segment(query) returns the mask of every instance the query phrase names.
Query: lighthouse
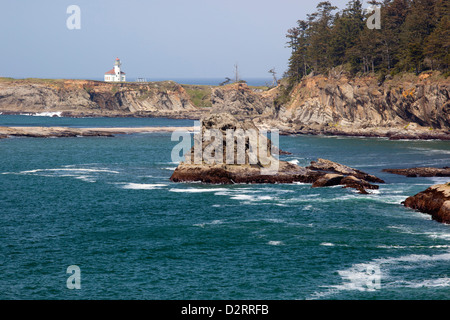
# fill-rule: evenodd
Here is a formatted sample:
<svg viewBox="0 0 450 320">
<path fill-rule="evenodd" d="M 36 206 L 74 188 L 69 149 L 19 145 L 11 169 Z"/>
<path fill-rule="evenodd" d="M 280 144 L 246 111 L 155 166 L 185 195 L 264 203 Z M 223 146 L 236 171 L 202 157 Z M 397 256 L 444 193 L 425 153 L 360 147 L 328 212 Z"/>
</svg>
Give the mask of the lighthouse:
<svg viewBox="0 0 450 320">
<path fill-rule="evenodd" d="M 119 58 L 116 58 L 113 69 L 112 69 L 108 71 L 104 74 L 104 81 L 111 82 L 122 82 L 126 81 L 126 79 L 125 72 L 121 71 L 121 62 Z"/>
</svg>

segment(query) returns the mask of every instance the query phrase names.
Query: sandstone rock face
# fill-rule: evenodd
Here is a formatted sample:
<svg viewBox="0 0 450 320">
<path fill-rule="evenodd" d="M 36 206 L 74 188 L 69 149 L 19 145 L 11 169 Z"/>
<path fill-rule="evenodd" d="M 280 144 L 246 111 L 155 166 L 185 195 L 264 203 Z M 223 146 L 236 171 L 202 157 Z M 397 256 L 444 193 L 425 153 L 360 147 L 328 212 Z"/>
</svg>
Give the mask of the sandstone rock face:
<svg viewBox="0 0 450 320">
<path fill-rule="evenodd" d="M 272 115 L 274 114 L 274 107 L 273 100 L 276 93 L 275 90 L 264 92 L 258 92 L 252 91 L 245 83 L 239 83 L 216 88 L 212 91 L 211 100 L 213 106 L 212 111 L 214 113 L 226 112 L 236 116 L 249 116 Z"/>
<path fill-rule="evenodd" d="M 403 203 L 407 207 L 418 210 L 422 212 L 430 214 L 434 220 L 445 223 L 450 224 L 450 183 L 446 183 L 448 184 L 435 185 L 413 196 L 407 198 Z"/>
<path fill-rule="evenodd" d="M 136 83 L 107 83 L 98 81 L 76 80 L 50 80 L 34 79 L 28 80 L 0 81 L 0 109 L 4 114 L 11 113 L 33 113 L 58 111 L 70 116 L 116 116 L 165 115 L 185 113 L 184 117 L 189 117 L 189 113 L 197 110 L 190 100 L 183 87 L 171 81 L 164 82 L 140 84 Z"/>
<path fill-rule="evenodd" d="M 317 161 L 312 161 L 310 165 L 306 168 L 321 171 L 328 171 L 337 173 L 345 175 L 350 175 L 363 180 L 370 181 L 368 182 L 384 183 L 384 181 L 373 175 L 368 174 L 359 170 L 351 168 L 347 166 L 328 160 L 319 158 Z"/>
<path fill-rule="evenodd" d="M 244 145 L 245 155 L 244 161 L 239 162 L 239 153 L 238 140 L 229 140 L 225 137 L 228 130 L 251 130 L 258 131 L 252 120 L 240 121 L 226 112 L 220 114 L 213 114 L 203 119 L 201 130 L 203 137 L 207 136 L 207 130 L 216 129 L 221 133 L 220 138 L 220 148 L 210 148 L 216 143 L 215 139 L 204 139 L 198 136 L 194 139 L 197 146 L 192 147 L 185 157 L 186 161 L 179 164 L 170 179 L 175 182 L 188 182 L 199 181 L 205 183 L 223 184 L 244 183 L 292 183 L 297 182 L 312 183 L 314 187 L 322 187 L 338 185 L 357 189 L 361 193 L 367 193 L 366 189 L 377 189 L 378 185 L 374 185 L 363 179 L 381 183 L 382 180 L 358 170 L 332 162 L 328 160 L 319 159 L 318 163 L 324 166 L 313 166 L 306 168 L 284 161 L 280 160 L 272 154 L 273 150 L 279 150 L 272 147 L 270 139 L 258 139 L 254 142 L 250 136 L 240 147 Z M 213 161 L 198 156 L 200 149 L 203 154 L 211 154 L 211 150 L 215 150 L 210 158 L 217 156 Z M 256 159 L 249 155 L 250 150 L 258 150 Z"/>
<path fill-rule="evenodd" d="M 416 167 L 418 168 L 396 169 L 383 169 L 384 172 L 388 172 L 394 174 L 403 175 L 409 177 L 450 177 L 450 168 L 446 167 L 442 168 L 426 167 Z"/>
<path fill-rule="evenodd" d="M 228 112 L 239 118 L 251 117 L 259 127 L 275 127 L 287 134 L 297 133 L 308 134 L 324 134 L 354 136 L 387 137 L 393 140 L 406 139 L 433 139 L 450 140 L 450 81 L 428 77 L 411 77 L 389 80 L 380 85 L 375 77 L 349 78 L 345 76 L 329 77 L 319 75 L 305 78 L 297 85 L 293 89 L 285 100 L 279 98 L 284 95 L 282 86 L 263 92 L 255 92 L 244 84 L 235 84 L 214 89 L 211 96 L 212 112 Z"/>
<path fill-rule="evenodd" d="M 415 123 L 421 126 L 447 130 L 450 126 L 450 81 L 435 82 L 418 78 L 413 80 L 405 79 L 398 84 L 387 80 L 382 86 L 373 78 L 360 78 L 350 79 L 344 76 L 336 79 L 322 76 L 307 77 L 298 85 L 294 89 L 291 94 L 291 100 L 277 114 L 278 118 L 283 121 L 291 120 L 297 123 L 308 126 L 312 125 L 330 127 L 347 127 L 360 128 L 369 127 L 406 126 L 410 123 Z"/>
</svg>

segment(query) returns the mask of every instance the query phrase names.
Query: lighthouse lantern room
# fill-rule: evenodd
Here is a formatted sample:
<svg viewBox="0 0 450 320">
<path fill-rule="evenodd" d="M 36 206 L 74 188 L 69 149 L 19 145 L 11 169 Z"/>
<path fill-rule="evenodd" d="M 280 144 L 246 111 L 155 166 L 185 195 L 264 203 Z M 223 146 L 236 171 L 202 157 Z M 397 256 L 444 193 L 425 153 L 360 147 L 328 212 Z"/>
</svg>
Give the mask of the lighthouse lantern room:
<svg viewBox="0 0 450 320">
<path fill-rule="evenodd" d="M 126 81 L 126 79 L 125 72 L 121 71 L 121 62 L 119 58 L 116 58 L 114 65 L 114 68 L 110 70 L 104 74 L 104 81 L 111 82 L 122 82 Z"/>
</svg>

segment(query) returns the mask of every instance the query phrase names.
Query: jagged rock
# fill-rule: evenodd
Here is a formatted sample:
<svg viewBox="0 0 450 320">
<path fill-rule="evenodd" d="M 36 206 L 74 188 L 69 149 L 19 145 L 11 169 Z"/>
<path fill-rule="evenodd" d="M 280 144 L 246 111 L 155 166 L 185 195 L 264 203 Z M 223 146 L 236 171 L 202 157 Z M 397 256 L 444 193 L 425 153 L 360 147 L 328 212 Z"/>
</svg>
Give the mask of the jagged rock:
<svg viewBox="0 0 450 320">
<path fill-rule="evenodd" d="M 415 167 L 417 168 L 397 169 L 384 169 L 381 171 L 394 174 L 403 175 L 409 177 L 450 177 L 450 168 L 448 167 L 441 168 L 429 167 Z"/>
<path fill-rule="evenodd" d="M 314 130 L 318 133 L 323 130 L 363 133 L 365 127 L 375 132 L 380 128 L 396 129 L 405 129 L 390 135 L 394 139 L 399 139 L 403 137 L 409 137 L 408 130 L 412 135 L 421 128 L 448 129 L 450 125 L 450 82 L 443 78 L 439 79 L 430 77 L 426 79 L 411 76 L 400 79 L 387 80 L 380 87 L 376 77 L 351 78 L 345 75 L 335 78 L 319 75 L 311 77 L 307 77 L 294 87 L 290 95 L 288 102 L 281 106 L 277 114 L 277 119 L 284 122 L 292 121 L 310 128 L 317 126 Z M 428 132 L 429 137 L 435 137 L 435 132 Z M 418 128 L 412 128 L 414 124 L 418 124 Z"/>
<path fill-rule="evenodd" d="M 310 165 L 306 168 L 313 170 L 324 171 L 332 172 L 345 175 L 351 175 L 362 180 L 378 183 L 384 183 L 383 180 L 373 175 L 371 175 L 356 169 L 328 160 L 319 158 L 317 161 L 312 161 Z"/>
<path fill-rule="evenodd" d="M 270 139 L 254 141 L 250 138 L 244 142 L 246 154 L 250 149 L 250 145 L 256 146 L 259 151 L 262 147 L 264 152 L 257 152 L 258 159 L 252 161 L 250 156 L 246 155 L 244 163 L 239 164 L 236 160 L 237 148 L 237 141 L 232 141 L 232 145 L 228 144 L 225 134 L 227 130 L 258 130 L 253 122 L 248 120 L 239 122 L 235 117 L 225 113 L 211 115 L 201 120 L 201 132 L 204 137 L 209 129 L 218 129 L 222 134 L 221 149 L 214 149 L 214 156 L 218 155 L 213 162 L 207 161 L 198 157 L 199 150 L 206 152 L 216 141 L 202 139 L 198 136 L 193 139 L 197 145 L 197 152 L 195 145 L 185 156 L 186 161 L 179 164 L 170 179 L 175 182 L 188 182 L 199 181 L 205 183 L 227 184 L 238 183 L 291 183 L 295 182 L 312 183 L 314 187 L 321 187 L 339 185 L 357 189 L 362 193 L 366 193 L 365 188 L 377 190 L 378 186 L 370 184 L 364 178 L 379 182 L 382 180 L 358 170 L 327 160 L 321 159 L 316 163 L 320 165 L 306 168 L 284 161 L 276 159 L 270 152 L 272 145 Z M 267 174 L 267 170 L 276 163 L 276 171 Z M 227 152 L 232 155 L 233 163 L 227 163 Z M 339 171 L 342 174 L 333 174 Z"/>
<path fill-rule="evenodd" d="M 0 81 L 0 110 L 4 114 L 51 112 L 59 111 L 65 116 L 158 116 L 178 115 L 183 111 L 185 119 L 198 110 L 192 103 L 188 94 L 182 86 L 171 81 L 147 83 L 108 83 L 99 81 L 81 80 L 24 79 L 26 80 L 10 80 Z"/>
<path fill-rule="evenodd" d="M 244 83 L 238 83 L 229 85 L 217 87 L 212 91 L 211 100 L 213 107 L 211 111 L 213 113 L 217 113 L 226 112 L 236 116 L 273 115 L 274 111 L 274 103 L 273 103 L 275 91 L 256 92 L 252 90 Z"/>
<path fill-rule="evenodd" d="M 409 197 L 403 202 L 402 202 L 405 206 L 431 215 L 433 219 L 439 222 L 450 224 L 450 183 L 446 183 L 448 184 L 435 185 L 413 196 Z"/>
<path fill-rule="evenodd" d="M 325 174 L 314 182 L 312 185 L 313 188 L 319 187 L 323 187 L 339 185 L 344 177 L 343 175 L 335 174 Z"/>
<path fill-rule="evenodd" d="M 374 185 L 364 180 L 351 175 L 345 177 L 341 180 L 341 184 L 345 186 L 343 187 L 350 188 L 354 188 L 358 190 L 360 194 L 367 194 L 369 193 L 365 190 L 368 189 L 378 189 L 379 187 L 378 185 Z"/>
</svg>

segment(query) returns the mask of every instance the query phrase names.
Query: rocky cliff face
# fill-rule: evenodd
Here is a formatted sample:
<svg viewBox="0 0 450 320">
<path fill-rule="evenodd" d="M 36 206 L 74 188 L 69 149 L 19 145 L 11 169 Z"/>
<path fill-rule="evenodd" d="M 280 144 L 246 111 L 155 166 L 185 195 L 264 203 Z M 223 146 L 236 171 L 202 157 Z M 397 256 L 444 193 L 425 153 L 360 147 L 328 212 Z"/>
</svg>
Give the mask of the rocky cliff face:
<svg viewBox="0 0 450 320">
<path fill-rule="evenodd" d="M 276 127 L 287 133 L 316 133 L 391 137 L 392 139 L 409 138 L 431 138 L 450 139 L 450 81 L 430 74 L 426 74 L 419 77 L 410 75 L 388 80 L 381 85 L 375 77 L 351 78 L 341 75 L 336 77 L 314 76 L 303 79 L 301 83 L 297 84 L 289 94 L 283 93 L 283 86 L 264 92 L 256 92 L 251 90 L 244 84 L 216 88 L 212 95 L 213 110 L 227 111 L 237 116 L 257 118 L 256 122 L 261 127 Z"/>
<path fill-rule="evenodd" d="M 273 116 L 275 112 L 274 105 L 274 98 L 276 97 L 277 93 L 276 89 L 265 91 L 261 91 L 259 92 L 251 89 L 243 83 L 234 84 L 216 88 L 211 92 L 212 113 L 225 112 L 239 117 L 244 116 L 249 116 L 253 117 L 258 116 Z"/>
<path fill-rule="evenodd" d="M 46 80 L 33 79 L 29 80 L 16 80 L 0 81 L 0 112 L 9 113 L 62 112 L 66 115 L 79 116 L 101 116 L 166 115 L 185 113 L 185 117 L 189 117 L 189 113 L 197 110 L 183 87 L 171 81 L 140 84 L 136 83 L 128 83 L 118 84 L 96 81 L 74 80 Z"/>
<path fill-rule="evenodd" d="M 278 119 L 285 122 L 292 121 L 299 124 L 312 126 L 365 128 L 371 127 L 405 126 L 412 122 L 421 126 L 437 129 L 448 129 L 450 125 L 450 102 L 449 97 L 450 81 L 434 81 L 424 76 L 404 79 L 389 80 L 380 85 L 376 79 L 370 77 L 349 79 L 344 76 L 336 78 L 317 76 L 307 78 L 297 85 L 292 92 L 290 101 L 279 110 L 277 114 Z"/>
</svg>

